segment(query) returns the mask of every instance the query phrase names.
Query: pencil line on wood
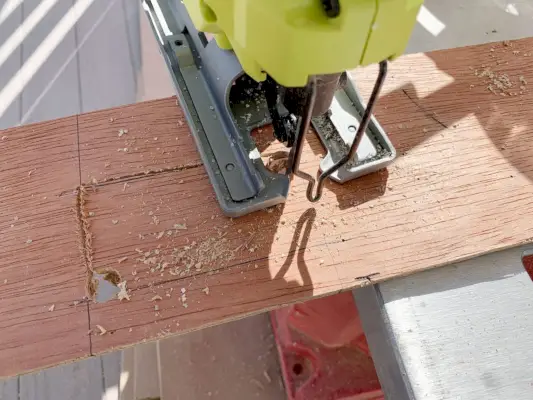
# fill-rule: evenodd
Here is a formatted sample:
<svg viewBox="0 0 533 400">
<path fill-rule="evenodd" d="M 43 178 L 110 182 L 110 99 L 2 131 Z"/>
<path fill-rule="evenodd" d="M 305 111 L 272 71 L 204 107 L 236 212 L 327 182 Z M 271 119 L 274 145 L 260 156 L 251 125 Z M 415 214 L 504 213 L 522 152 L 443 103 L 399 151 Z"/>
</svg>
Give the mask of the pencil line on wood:
<svg viewBox="0 0 533 400">
<path fill-rule="evenodd" d="M 116 183 L 121 183 L 133 180 L 165 173 L 174 172 L 178 172 L 192 169 L 200 167 L 204 164 L 200 162 L 195 162 L 197 163 L 193 163 L 177 166 L 175 167 L 163 168 L 155 170 L 149 170 L 137 173 L 114 177 L 105 178 L 103 181 L 92 184 L 91 183 L 91 187 L 100 187 Z"/>
</svg>

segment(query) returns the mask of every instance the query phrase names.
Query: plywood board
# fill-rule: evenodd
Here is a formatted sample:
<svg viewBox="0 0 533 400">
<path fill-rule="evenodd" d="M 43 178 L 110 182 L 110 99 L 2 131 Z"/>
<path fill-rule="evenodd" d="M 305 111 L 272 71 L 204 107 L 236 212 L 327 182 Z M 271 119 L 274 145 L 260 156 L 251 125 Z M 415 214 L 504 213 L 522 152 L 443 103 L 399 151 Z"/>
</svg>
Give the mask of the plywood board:
<svg viewBox="0 0 533 400">
<path fill-rule="evenodd" d="M 72 191 L 79 185 L 76 116 L 34 125 L 2 131 L 0 145 L 2 156 L 0 172 L 0 298 L 0 376 L 4 377 L 86 356 L 90 354 L 88 333 L 87 304 L 83 303 L 85 278 L 78 245 L 75 215 L 73 208 L 75 196 Z"/>
<path fill-rule="evenodd" d="M 328 181 L 322 201 L 314 205 L 305 200 L 306 183 L 295 177 L 287 204 L 234 220 L 222 216 L 180 109 L 173 98 L 80 115 L 74 128 L 79 136 L 79 165 L 74 151 L 72 166 L 50 171 L 43 189 L 71 193 L 82 182 L 85 204 L 79 209 L 79 196 L 69 196 L 67 204 L 84 217 L 84 239 L 91 238 L 91 247 L 82 247 L 85 263 L 71 262 L 66 275 L 51 274 L 49 284 L 35 283 L 39 307 L 72 285 L 72 300 L 84 289 L 83 274 L 88 270 L 114 268 L 126 282 L 128 299 L 89 304 L 90 320 L 90 352 L 99 353 L 141 342 L 201 328 L 287 304 L 329 294 L 431 268 L 532 241 L 533 160 L 528 141 L 532 131 L 533 99 L 527 81 L 533 81 L 531 65 L 533 39 L 502 43 L 404 57 L 394 62 L 376 112 L 399 152 L 398 161 L 388 169 L 341 186 Z M 312 173 L 324 152 L 314 135 L 309 135 L 301 168 Z M 79 225 L 72 219 L 60 229 L 70 229 L 71 235 L 52 253 L 53 258 L 75 247 Z M 31 200 L 6 199 L 1 206 L 27 213 L 39 209 Z M 368 93 L 376 74 L 372 67 L 353 74 L 364 93 Z M 46 162 L 49 153 L 62 151 L 58 143 L 49 142 L 45 152 L 20 163 L 20 167 Z M 24 232 L 5 248 L 23 255 Z M 11 307 L 24 288 L 14 287 L 3 307 Z M 8 158 L 21 157 L 18 147 L 7 149 Z M 74 355 L 71 350 L 55 355 L 58 362 Z M 29 135 L 29 127 L 11 131 L 21 136 Z M 21 364 L 9 367 L 24 369 L 40 365 Z M 1 314 L 0 324 L 7 324 L 10 314 Z M 23 337 L 6 335 L 8 344 Z M 47 124 L 32 127 L 40 135 Z M 7 166 L 2 173 L 11 178 L 14 174 Z M 37 222 L 50 227 L 50 221 L 43 217 Z M 61 217 L 67 219 L 66 202 Z M 41 346 L 33 341 L 22 346 Z M 27 324 L 38 323 L 29 316 Z M 52 290 L 43 298 L 43 289 Z M 9 271 L 10 264 L 0 268 Z"/>
</svg>

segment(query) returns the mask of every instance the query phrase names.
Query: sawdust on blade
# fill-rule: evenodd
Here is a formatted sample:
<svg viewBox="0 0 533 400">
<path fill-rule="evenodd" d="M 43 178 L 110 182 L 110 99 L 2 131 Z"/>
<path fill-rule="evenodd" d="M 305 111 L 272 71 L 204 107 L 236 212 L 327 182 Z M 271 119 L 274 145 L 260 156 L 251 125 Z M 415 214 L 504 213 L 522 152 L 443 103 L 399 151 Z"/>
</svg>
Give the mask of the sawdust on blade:
<svg viewBox="0 0 533 400">
<path fill-rule="evenodd" d="M 286 170 L 289 157 L 289 151 L 275 151 L 277 152 L 271 153 L 261 154 L 261 157 L 266 168 L 272 172 L 284 174 Z"/>
</svg>

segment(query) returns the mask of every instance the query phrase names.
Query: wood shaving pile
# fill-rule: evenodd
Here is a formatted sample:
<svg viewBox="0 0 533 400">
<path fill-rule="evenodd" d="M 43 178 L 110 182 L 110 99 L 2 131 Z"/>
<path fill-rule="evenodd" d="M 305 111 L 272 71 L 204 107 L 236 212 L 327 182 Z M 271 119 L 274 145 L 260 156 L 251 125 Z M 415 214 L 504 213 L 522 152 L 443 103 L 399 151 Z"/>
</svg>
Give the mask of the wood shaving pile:
<svg viewBox="0 0 533 400">
<path fill-rule="evenodd" d="M 215 267 L 215 268 L 226 265 L 227 263 L 235 258 L 235 254 L 234 250 L 228 248 L 228 242 L 223 233 L 219 231 L 216 237 L 209 237 L 198 243 L 193 241 L 190 245 L 185 246 L 181 249 L 174 249 L 172 253 L 173 260 L 185 269 L 179 271 L 179 267 L 173 271 L 181 276 L 189 273 L 193 268 L 197 271 L 201 270 L 206 266 Z"/>
<path fill-rule="evenodd" d="M 482 70 L 480 71 L 471 67 L 474 71 L 474 75 L 484 80 L 487 90 L 498 96 L 512 96 L 523 95 L 526 90 L 527 82 L 523 76 L 511 77 L 505 73 L 494 72 L 490 66 L 482 65 Z M 496 50 L 502 51 L 506 53 L 508 48 L 512 48 L 512 43 L 508 41 L 504 41 L 502 47 L 490 49 L 490 56 L 496 59 L 496 66 L 503 64 L 509 64 L 506 61 L 497 59 L 498 54 Z M 517 56 L 521 52 L 517 50 L 513 50 L 512 53 Z M 529 54 L 524 53 L 524 57 Z M 475 85 L 470 85 L 471 89 Z"/>
<path fill-rule="evenodd" d="M 203 271 L 205 267 L 213 270 L 225 265 L 235 258 L 235 249 L 230 249 L 225 234 L 219 231 L 217 235 L 209 237 L 199 242 L 194 241 L 191 243 L 180 248 L 162 249 L 160 244 L 156 249 L 145 251 L 137 248 L 136 250 L 139 256 L 136 260 L 149 267 L 151 273 L 163 273 L 166 271 L 173 276 L 185 276 L 193 272 Z M 174 229 L 179 230 L 183 229 L 184 225 L 180 226 L 176 224 Z M 156 236 L 158 239 L 163 236 L 165 230 Z"/>
<path fill-rule="evenodd" d="M 273 153 L 262 154 L 261 157 L 266 168 L 271 171 L 277 173 L 284 173 L 286 169 L 289 156 L 289 152 L 285 151 L 277 151 Z"/>
<path fill-rule="evenodd" d="M 480 72 L 475 71 L 475 75 L 481 78 L 486 78 L 486 83 L 488 83 L 487 89 L 493 93 L 497 95 L 502 95 L 504 96 L 513 94 L 509 90 L 514 86 L 507 74 L 499 74 L 492 71 L 490 67 L 487 67 Z"/>
</svg>

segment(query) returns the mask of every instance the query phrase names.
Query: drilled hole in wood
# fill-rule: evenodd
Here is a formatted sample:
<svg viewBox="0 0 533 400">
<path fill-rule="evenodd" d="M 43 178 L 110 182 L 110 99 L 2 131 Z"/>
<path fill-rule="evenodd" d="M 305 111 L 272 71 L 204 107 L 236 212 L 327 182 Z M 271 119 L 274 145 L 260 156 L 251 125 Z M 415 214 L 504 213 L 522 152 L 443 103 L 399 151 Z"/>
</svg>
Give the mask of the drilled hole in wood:
<svg viewBox="0 0 533 400">
<path fill-rule="evenodd" d="M 121 277 L 118 271 L 111 268 L 104 269 L 95 270 L 92 279 L 92 288 L 94 291 L 94 299 L 98 302 L 105 302 L 115 298 L 120 291 L 119 284 L 121 281 Z"/>
</svg>

